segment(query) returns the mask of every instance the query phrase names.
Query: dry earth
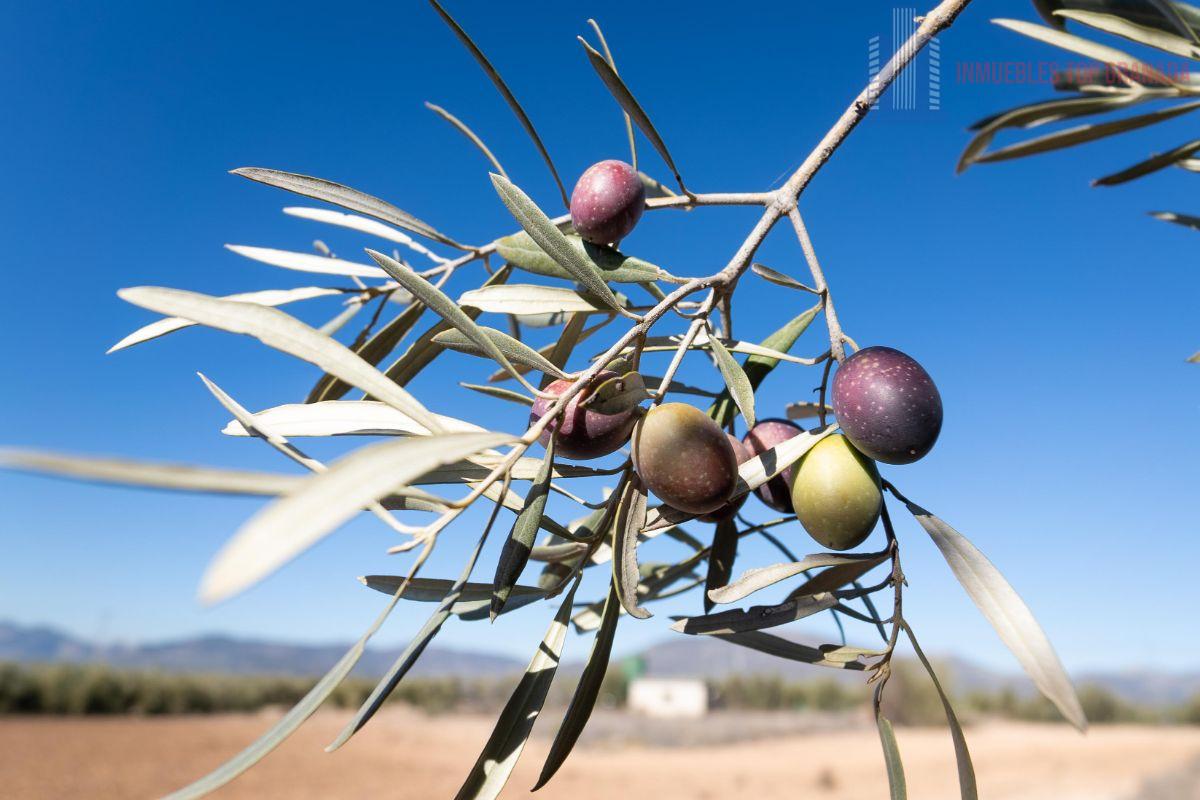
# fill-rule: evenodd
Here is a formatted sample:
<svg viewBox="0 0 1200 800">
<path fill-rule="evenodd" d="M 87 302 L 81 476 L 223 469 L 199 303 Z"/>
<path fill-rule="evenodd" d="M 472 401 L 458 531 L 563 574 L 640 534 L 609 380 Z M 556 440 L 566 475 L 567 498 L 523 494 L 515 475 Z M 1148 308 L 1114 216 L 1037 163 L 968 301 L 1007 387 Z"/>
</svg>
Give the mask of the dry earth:
<svg viewBox="0 0 1200 800">
<path fill-rule="evenodd" d="M 819 797 L 828 800 L 877 800 L 888 796 L 878 742 L 871 727 L 847 731 L 780 734 L 774 738 L 730 744 L 659 747 L 611 741 L 582 744 L 539 798 L 585 800 L 630 796 L 666 799 Z M 183 785 L 237 751 L 277 718 L 277 711 L 255 715 L 155 718 L 98 718 L 0 717 L 0 795 L 9 800 L 32 798 L 151 798 Z M 1200 728 L 1098 727 L 1083 738 L 1063 726 L 996 723 L 973 727 L 967 734 L 974 755 L 982 799 L 997 800 L 1200 800 Z M 213 797 L 304 800 L 308 798 L 451 798 L 490 730 L 491 719 L 480 716 L 427 717 L 406 708 L 389 708 L 340 752 L 327 756 L 321 750 L 348 717 L 342 712 L 320 712 L 278 751 Z M 898 733 L 913 800 L 950 800 L 958 797 L 951 743 L 944 729 L 902 729 Z M 504 797 L 525 797 L 548 746 L 549 726 L 530 744 Z M 639 726 L 638 720 L 609 713 L 601 724 Z M 710 718 L 693 726 L 736 723 L 733 718 Z"/>
</svg>

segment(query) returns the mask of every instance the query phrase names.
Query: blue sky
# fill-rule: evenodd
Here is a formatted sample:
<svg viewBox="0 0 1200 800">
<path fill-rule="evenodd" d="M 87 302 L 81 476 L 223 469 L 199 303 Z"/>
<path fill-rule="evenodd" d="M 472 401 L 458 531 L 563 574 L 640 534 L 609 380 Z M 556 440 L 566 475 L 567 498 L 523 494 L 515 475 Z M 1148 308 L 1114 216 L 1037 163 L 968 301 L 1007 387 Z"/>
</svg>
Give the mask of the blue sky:
<svg viewBox="0 0 1200 800">
<path fill-rule="evenodd" d="M 553 212 L 558 201 L 538 156 L 474 63 L 424 3 L 340 4 L 128 3 L 105 7 L 23 3 L 0 33 L 0 102 L 7 111 L 0 160 L 5 289 L 0 297 L 1 345 L 9 389 L 0 400 L 0 443 L 280 471 L 293 468 L 260 443 L 220 436 L 226 417 L 193 374 L 201 369 L 247 407 L 262 408 L 302 398 L 316 372 L 244 338 L 195 329 L 106 358 L 105 348 L 152 317 L 114 297 L 123 285 L 169 285 L 217 294 L 323 283 L 240 258 L 221 247 L 227 242 L 305 251 L 317 236 L 352 261 L 376 241 L 280 214 L 297 199 L 225 174 L 234 166 L 267 166 L 327 177 L 383 196 L 462 240 L 483 242 L 514 229 L 474 149 L 420 104 L 438 102 L 481 133 L 518 183 Z M 884 474 L 978 543 L 1026 597 L 1072 670 L 1145 665 L 1200 666 L 1200 649 L 1185 613 L 1200 602 L 1191 565 L 1200 555 L 1193 505 L 1200 369 L 1182 363 L 1200 344 L 1193 279 L 1199 235 L 1146 217 L 1156 207 L 1196 213 L 1195 177 L 1175 169 L 1120 189 L 1088 189 L 1089 180 L 1195 136 L 1189 117 L 1074 151 L 952 174 L 967 124 L 990 112 L 1051 94 L 1043 85 L 959 85 L 953 64 L 971 61 L 1062 59 L 1058 53 L 988 24 L 989 16 L 1034 17 L 1028 3 L 978 0 L 942 40 L 942 109 L 873 114 L 812 184 L 801 203 L 847 330 L 858 342 L 893 345 L 917 357 L 937 380 L 947 410 L 938 448 L 922 462 Z M 834 4 L 756 4 L 730 17 L 724 3 L 613 1 L 599 6 L 553 3 L 450 5 L 521 96 L 568 183 L 593 161 L 626 154 L 620 116 L 574 40 L 599 13 L 621 69 L 666 138 L 690 185 L 700 191 L 760 190 L 795 167 L 865 81 L 869 37 L 890 45 L 892 4 L 868 2 L 847 16 Z M 252 591 L 212 610 L 197 606 L 194 591 L 207 560 L 260 501 L 155 493 L 0 473 L 0 618 L 57 625 L 87 637 L 144 641 L 211 631 L 309 641 L 348 640 L 365 628 L 383 599 L 353 580 L 363 573 L 401 571 L 408 562 L 382 554 L 395 537 L 369 518 L 358 520 Z M 905 610 L 927 649 L 1016 668 L 919 529 L 897 509 L 909 581 Z M 751 209 L 649 214 L 624 248 L 682 274 L 709 273 L 728 259 L 755 219 Z M 511 431 L 524 423 L 517 407 L 472 397 L 453 382 L 486 375 L 486 363 L 451 355 L 410 387 L 434 409 Z M 448 624 L 439 641 L 527 656 L 552 612 L 536 608 L 487 625 Z M 748 277 L 739 288 L 735 333 L 756 340 L 799 312 L 808 300 Z M 666 617 L 699 604 L 697 594 L 620 628 L 618 649 L 626 653 L 669 635 Z M 765 383 L 760 410 L 811 397 L 816 371 L 781 368 Z M 454 576 L 480 517 L 468 515 L 447 537 L 425 574 Z M 767 264 L 801 276 L 800 254 L 782 226 L 759 254 Z M 407 606 L 378 637 L 393 644 L 418 627 L 429 607 Z M 317 301 L 291 310 L 312 323 L 333 316 L 334 307 Z M 740 567 L 779 559 L 759 542 L 745 546 Z M 499 527 L 475 577 L 488 581 L 505 527 Z M 720 378 L 696 357 L 686 378 L 714 386 Z M 783 536 L 799 552 L 817 549 L 798 528 Z M 303 444 L 324 458 L 344 451 L 344 442 Z M 822 332 L 815 325 L 797 351 L 820 353 Z M 659 176 L 667 172 L 643 142 L 644 163 Z M 642 556 L 664 560 L 676 551 L 657 543 Z M 461 291 L 480 278 L 468 270 L 449 287 Z"/>
</svg>

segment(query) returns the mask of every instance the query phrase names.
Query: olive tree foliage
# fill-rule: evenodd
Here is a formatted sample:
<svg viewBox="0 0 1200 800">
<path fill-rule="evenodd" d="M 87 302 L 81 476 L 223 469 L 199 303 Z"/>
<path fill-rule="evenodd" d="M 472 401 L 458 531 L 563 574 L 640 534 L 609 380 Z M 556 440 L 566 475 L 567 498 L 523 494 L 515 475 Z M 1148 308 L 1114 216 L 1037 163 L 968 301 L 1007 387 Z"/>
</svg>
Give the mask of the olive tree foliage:
<svg viewBox="0 0 1200 800">
<path fill-rule="evenodd" d="M 671 210 L 750 205 L 761 215 L 725 265 L 711 274 L 683 277 L 605 244 L 583 241 L 568 215 L 550 216 L 514 183 L 480 137 L 446 109 L 429 107 L 466 137 L 491 164 L 494 189 L 517 223 L 488 244 L 466 244 L 384 200 L 331 181 L 264 168 L 235 169 L 234 174 L 325 204 L 284 209 L 291 215 L 359 232 L 395 248 L 391 255 L 369 248 L 366 260 L 340 260 L 318 243 L 317 254 L 238 246 L 238 254 L 283 268 L 344 279 L 343 286 L 290 288 L 222 297 L 154 286 L 123 289 L 121 298 L 163 316 L 113 346 L 121 350 L 196 324 L 248 336 L 317 367 L 320 375 L 306 398 L 252 413 L 207 377 L 204 385 L 231 416 L 225 434 L 256 438 L 310 472 L 309 476 L 15 451 L 2 454 L 8 468 L 169 489 L 272 497 L 220 550 L 202 579 L 201 598 L 212 603 L 238 595 L 364 510 L 404 538 L 392 551 L 412 558 L 402 574 L 366 576 L 361 581 L 388 598 L 375 622 L 296 706 L 240 754 L 171 797 L 200 797 L 240 775 L 294 732 L 346 679 L 377 629 L 402 600 L 434 606 L 423 626 L 328 749 L 337 749 L 368 723 L 446 622 L 473 624 L 543 603 L 557 610 L 475 765 L 466 766 L 459 798 L 496 798 L 508 779 L 547 697 L 571 628 L 593 636 L 591 648 L 536 785 L 546 784 L 565 761 L 594 708 L 621 618 L 645 619 L 656 601 L 702 587 L 703 613 L 674 621 L 680 635 L 706 636 L 818 668 L 861 671 L 870 683 L 893 798 L 906 796 L 899 750 L 881 704 L 902 633 L 935 683 L 956 749 L 962 796 L 976 798 L 975 777 L 962 730 L 903 613 L 901 546 L 883 492 L 909 511 L 945 557 L 954 574 L 1046 697 L 1081 731 L 1087 722 L 1061 662 L 1029 610 L 988 559 L 960 533 L 904 495 L 849 443 L 825 449 L 824 462 L 803 459 L 837 434 L 838 375 L 884 362 L 925 385 L 937 420 L 927 443 L 892 456 L 872 435 L 872 419 L 845 414 L 845 437 L 892 464 L 909 463 L 925 453 L 941 425 L 941 400 L 919 364 L 890 348 L 859 349 L 844 331 L 798 204 L 808 184 L 927 41 L 949 26 L 970 0 L 945 0 L 923 17 L 911 39 L 846 109 L 793 174 L 775 191 L 705 193 L 688 187 L 661 134 L 620 73 L 597 24 L 590 22 L 595 46 L 580 38 L 585 55 L 624 115 L 633 166 L 639 162 L 634 132 L 640 132 L 673 177 L 671 188 L 646 176 L 627 226 Z M 879 551 L 796 554 L 775 534 L 799 526 L 790 504 L 821 502 L 819 481 L 804 490 L 766 490 L 786 472 L 798 483 L 826 462 L 861 484 L 870 526 L 843 530 L 830 547 L 854 548 L 881 519 L 885 544 Z M 493 363 L 465 387 L 499 403 L 512 402 L 530 423 L 522 434 L 494 432 L 439 412 L 404 388 L 449 348 Z M 683 460 L 710 456 L 713 470 L 728 465 L 728 482 L 712 504 L 686 511 L 650 500 L 646 486 L 666 496 L 681 485 L 639 473 L 639 448 L 653 418 L 656 442 L 683 425 L 695 434 L 675 450 Z M 739 415 L 756 426 L 755 390 L 775 369 L 811 371 L 816 397 L 797 397 L 786 416 L 811 422 L 750 452 L 725 440 Z M 798 300 L 802 311 L 759 344 L 733 338 L 732 301 L 740 279 L 767 280 Z M 568 428 L 584 416 L 633 418 L 632 454 L 608 442 L 600 466 L 568 463 L 555 451 L 580 446 Z M 570 202 L 545 142 L 491 61 L 445 8 L 430 4 L 505 99 L 546 163 L 565 204 Z M 781 222 L 796 238 L 806 283 L 753 260 L 764 238 Z M 833 614 L 844 634 L 840 643 L 811 647 L 769 630 L 821 613 Z M 433 578 L 418 574 L 445 535 L 474 542 L 459 574 Z M 383 436 L 328 464 L 308 455 L 294 440 L 304 437 Z M 738 540 L 752 535 L 768 539 L 787 560 L 733 574 Z M 512 517 L 493 581 L 471 581 L 482 546 L 499 517 Z M 318 330 L 279 307 L 323 299 L 341 303 L 337 315 Z M 720 389 L 695 388 L 674 380 L 683 360 L 708 359 Z M 744 496 L 761 488 L 760 497 L 785 514 L 754 525 L 735 511 Z M 657 538 L 685 547 L 687 556 L 667 563 L 644 560 L 638 549 Z M 789 352 L 816 318 L 824 320 L 822 352 L 810 357 Z M 578 598 L 582 577 L 591 570 L 607 574 L 604 597 Z M 476 502 L 491 506 L 482 532 L 454 523 Z M 555 329 L 556 340 L 537 351 L 520 338 L 530 325 Z M 570 487 L 588 479 L 612 484 L 602 501 L 588 501 Z M 370 321 L 347 345 L 334 336 L 357 313 L 369 310 Z M 453 299 L 442 290 L 449 278 L 475 274 L 479 286 Z M 553 518 L 547 510 L 549 497 L 580 508 L 573 522 Z M 868 647 L 847 644 L 843 620 L 882 643 Z M 708 413 L 663 400 L 671 396 L 710 398 Z M 761 605 L 741 606 L 750 595 L 773 589 L 787 592 Z M 610 334 L 599 354 L 583 354 L 580 344 Z M 480 323 L 482 314 L 508 320 L 508 333 Z M 641 366 L 654 357 L 670 358 L 658 375 Z M 806 504 L 806 530 L 825 524 Z M 887 430 L 910 427 L 911 420 L 889 418 Z M 641 453 L 643 472 L 663 460 Z M 520 582 L 534 564 L 543 565 L 537 579 Z"/>
<path fill-rule="evenodd" d="M 961 172 L 972 165 L 1004 161 L 1069 148 L 1165 122 L 1200 109 L 1200 77 L 1191 73 L 1190 62 L 1200 62 L 1200 7 L 1173 0 L 1034 0 L 1033 4 L 1047 25 L 1012 19 L 995 19 L 994 24 L 1098 63 L 1092 66 L 1062 70 L 1053 76 L 1053 86 L 1063 97 L 1020 106 L 982 119 L 971 127 L 975 133 L 960 157 L 957 169 Z M 1200 137 L 1184 142 L 1164 141 L 1161 146 L 1169 148 L 1092 181 L 1092 186 L 1114 186 L 1140 179 L 1171 167 L 1200 173 Z M 1006 129 L 1027 130 L 1059 122 L 1073 124 L 997 148 L 991 148 L 994 137 Z M 1200 216 L 1174 211 L 1151 211 L 1153 217 L 1200 231 Z M 1147 48 L 1140 57 L 1101 41 L 1116 38 Z M 1165 55 L 1178 62 L 1175 67 L 1159 68 L 1151 62 L 1161 61 Z M 1106 119 L 1075 124 L 1076 120 L 1095 117 Z M 1124 113 L 1148 103 L 1154 108 Z M 1200 351 L 1187 360 L 1200 364 Z M 1067 31 L 1067 22 L 1073 23 L 1079 32 Z"/>
</svg>

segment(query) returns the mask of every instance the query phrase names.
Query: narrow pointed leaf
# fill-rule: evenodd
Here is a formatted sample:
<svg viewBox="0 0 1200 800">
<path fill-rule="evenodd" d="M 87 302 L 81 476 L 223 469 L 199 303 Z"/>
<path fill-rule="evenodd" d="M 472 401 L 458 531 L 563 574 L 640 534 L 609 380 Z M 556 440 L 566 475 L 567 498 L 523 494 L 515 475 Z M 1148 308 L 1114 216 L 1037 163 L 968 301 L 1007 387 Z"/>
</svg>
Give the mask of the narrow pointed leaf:
<svg viewBox="0 0 1200 800">
<path fill-rule="evenodd" d="M 283 436 L 294 437 L 317 437 L 351 435 L 429 435 L 430 431 L 405 414 L 392 407 L 378 401 L 347 401 L 343 400 L 303 404 L 287 404 L 264 410 L 253 415 L 254 419 Z M 434 415 L 442 429 L 448 432 L 479 432 L 484 430 L 479 426 L 453 417 Z M 221 433 L 233 436 L 248 436 L 244 426 L 235 420 L 228 423 Z"/>
<path fill-rule="evenodd" d="M 1150 212 L 1151 216 L 1162 221 L 1166 221 L 1196 230 L 1200 230 L 1200 216 L 1195 216 L 1173 212 L 1157 211 L 1159 212 Z"/>
<path fill-rule="evenodd" d="M 756 421 L 755 408 L 754 387 L 740 365 L 734 359 L 719 338 L 710 336 L 709 341 L 719 370 L 729 392 L 744 418 L 748 427 L 753 427 Z"/>
<path fill-rule="evenodd" d="M 1060 16 L 1117 36 L 1170 53 L 1192 59 L 1200 59 L 1200 50 L 1194 40 L 1186 39 L 1159 29 L 1143 26 L 1117 16 L 1078 9 L 1059 9 L 1055 13 Z"/>
<path fill-rule="evenodd" d="M 388 275 L 377 267 L 320 255 L 249 246 L 226 244 L 227 249 L 246 258 L 282 268 L 305 272 L 378 279 L 384 279 Z"/>
<path fill-rule="evenodd" d="M 507 177 L 506 173 L 499 161 L 478 135 L 473 132 L 467 125 L 445 109 L 432 103 L 426 102 L 425 106 L 453 126 L 477 148 L 488 160 L 494 168 L 496 172 Z"/>
<path fill-rule="evenodd" d="M 797 598 L 772 606 L 758 606 L 681 619 L 672 625 L 672 630 L 693 635 L 708 635 L 738 633 L 783 625 L 812 615 L 833 607 L 838 603 L 833 594 L 823 593 L 815 595 Z"/>
<path fill-rule="evenodd" d="M 468 306 L 485 312 L 524 315 L 531 314 L 588 312 L 597 313 L 605 311 L 573 290 L 564 288 L 524 284 L 510 284 L 491 286 L 465 292 L 458 300 L 459 305 Z"/>
<path fill-rule="evenodd" d="M 646 491 L 635 474 L 627 481 L 617 512 L 613 530 L 614 553 L 613 560 L 613 582 L 622 606 L 629 615 L 637 619 L 648 619 L 652 614 L 639 605 L 637 591 L 640 580 L 637 556 L 638 535 L 645 522 L 647 499 Z"/>
<path fill-rule="evenodd" d="M 375 220 L 354 214 L 348 214 L 330 209 L 302 207 L 284 207 L 283 213 L 298 218 L 332 225 L 368 234 L 403 245 L 440 263 L 447 260 L 435 254 L 403 232 Z"/>
<path fill-rule="evenodd" d="M 857 558 L 851 557 L 841 563 L 831 565 L 788 594 L 789 598 L 834 591 L 848 584 L 854 583 L 886 560 L 890 554 L 886 551 L 873 554 L 865 554 Z"/>
<path fill-rule="evenodd" d="M 128 302 L 160 313 L 183 317 L 207 326 L 253 337 L 269 346 L 313 364 L 366 391 L 403 412 L 433 432 L 440 429 L 431 414 L 407 392 L 343 345 L 277 309 L 224 300 L 197 293 L 154 287 L 137 287 L 118 291 L 118 295 Z"/>
<path fill-rule="evenodd" d="M 794 420 L 798 420 L 819 418 L 823 410 L 827 417 L 832 416 L 833 412 L 832 406 L 825 405 L 823 409 L 819 402 L 805 402 L 789 403 L 785 408 L 785 414 L 788 419 Z"/>
<path fill-rule="evenodd" d="M 627 412 L 652 396 L 647 390 L 643 378 L 639 373 L 632 371 L 601 382 L 580 406 L 600 414 L 613 415 Z"/>
<path fill-rule="evenodd" d="M 534 790 L 541 788 L 549 781 L 565 761 L 590 717 L 600 690 L 609 662 L 621 605 L 615 585 L 610 585 L 599 628 L 586 664 L 563 720 L 556 734 Z"/>
<path fill-rule="evenodd" d="M 888 779 L 891 800 L 907 800 L 907 789 L 902 760 L 892 725 L 889 720 L 877 711 L 876 719 L 882 745 Z"/>
<path fill-rule="evenodd" d="M 1086 729 L 1087 721 L 1072 684 L 1050 642 L 1027 606 L 994 566 L 979 549 L 943 521 L 915 504 L 907 503 L 909 510 L 938 546 L 959 582 L 1019 661 L 1036 686 L 1059 710 L 1068 721 L 1081 731 Z"/>
<path fill-rule="evenodd" d="M 501 387 L 460 383 L 460 386 L 486 395 L 528 406 L 532 406 L 534 402 L 533 398 L 516 391 Z"/>
<path fill-rule="evenodd" d="M 472 620 L 487 619 L 493 591 L 492 583 L 466 583 L 461 588 L 458 598 L 450 608 L 450 613 L 468 621 Z M 404 600 L 440 603 L 453 589 L 455 582 L 450 580 L 413 578 L 404 595 Z M 503 613 L 510 612 L 537 602 L 546 596 L 546 591 L 538 587 L 514 585 Z M 405 580 L 405 576 L 379 575 L 368 575 L 358 579 L 367 587 L 388 595 L 393 594 Z"/>
<path fill-rule="evenodd" d="M 485 72 L 518 119 L 548 167 L 559 190 L 565 206 L 569 206 L 569 200 L 565 189 L 553 162 L 543 142 L 526 113 L 494 66 L 466 32 L 437 0 L 430 0 L 431 4 L 444 21 Z"/>
<path fill-rule="evenodd" d="M 843 565 L 864 566 L 868 569 L 881 563 L 889 555 L 886 551 L 882 553 L 860 554 L 821 553 L 807 556 L 799 561 L 791 563 L 782 563 L 748 570 L 735 581 L 727 584 L 722 583 L 708 592 L 708 596 L 715 602 L 724 604 L 738 601 L 758 591 L 813 569 Z"/>
<path fill-rule="evenodd" d="M 478 326 L 478 328 L 505 356 L 514 365 L 522 365 L 542 372 L 557 378 L 566 378 L 565 374 L 547 359 L 524 343 L 502 332 L 489 327 Z M 477 345 L 476 341 L 459 330 L 451 330 L 440 333 L 433 338 L 434 342 L 452 350 L 489 358 L 492 356 Z"/>
<path fill-rule="evenodd" d="M 571 610 L 579 583 L 577 579 L 565 596 L 555 616 L 524 674 L 498 718 L 492 733 L 456 796 L 456 800 L 493 800 L 498 797 L 522 753 L 547 697 L 558 667 L 566 637 Z"/>
<path fill-rule="evenodd" d="M 613 97 L 638 126 L 671 170 L 682 193 L 688 193 L 678 169 L 662 138 L 640 104 L 632 94 L 623 80 L 601 54 L 580 37 L 579 39 L 591 64 Z"/>
<path fill-rule="evenodd" d="M 564 238 L 582 259 L 594 266 L 604 280 L 619 283 L 637 283 L 672 278 L 669 274 L 654 264 L 626 255 L 613 247 L 597 245 L 586 242 L 575 234 L 564 234 Z M 510 264 L 527 272 L 554 278 L 577 280 L 578 278 L 540 247 L 526 231 L 496 240 L 497 252 Z"/>
<path fill-rule="evenodd" d="M 348 520 L 363 506 L 414 480 L 430 470 L 475 452 L 513 441 L 508 434 L 485 433 L 449 434 L 389 441 L 363 448 L 332 464 L 327 472 L 310 477 L 294 492 L 268 506 L 246 522 L 216 556 L 202 580 L 201 595 L 206 602 L 216 602 L 239 592 L 271 573 Z"/>
<path fill-rule="evenodd" d="M 1128 72 L 1170 85 L 1173 82 L 1160 72 L 1123 51 L 1094 42 L 1072 34 L 1020 20 L 1006 19 L 993 19 L 994 24 L 1059 48 L 1101 61 L 1119 70 Z"/>
<path fill-rule="evenodd" d="M 715 603 L 726 601 L 720 599 L 721 593 L 730 588 L 729 583 L 737 553 L 739 536 L 733 514 L 718 521 L 714 533 L 708 562 L 703 603 L 705 613 L 710 613 Z M 746 592 L 743 597 L 751 592 Z"/>
<path fill-rule="evenodd" d="M 350 348 L 369 364 L 376 366 L 390 353 L 395 349 L 424 313 L 425 307 L 423 303 L 415 302 L 381 328 L 372 336 L 360 345 Z M 327 373 L 317 381 L 305 401 L 311 403 L 341 399 L 352 387 L 347 383 Z"/>
<path fill-rule="evenodd" d="M 1125 118 L 1111 122 L 1078 126 L 1021 142 L 977 156 L 976 163 L 989 163 L 1013 159 L 1058 150 L 1153 125 L 1190 112 L 1200 107 L 1200 101 L 1177 105 L 1171 108 Z"/>
<path fill-rule="evenodd" d="M 522 190 L 505 177 L 493 173 L 492 181 L 498 194 L 510 212 L 533 241 L 574 279 L 579 282 L 602 301 L 615 310 L 621 310 L 621 305 L 596 265 L 580 251 L 576 250 L 567 238 Z"/>
<path fill-rule="evenodd" d="M 817 294 L 816 290 L 800 282 L 781 272 L 777 271 L 762 264 L 754 263 L 751 268 L 753 272 L 769 282 L 780 286 L 810 293 Z"/>
<path fill-rule="evenodd" d="M 319 178 L 265 168 L 248 167 L 232 170 L 231 173 L 251 180 L 342 207 L 366 215 L 425 237 L 459 249 L 467 249 L 422 221 L 389 203 L 349 187 Z"/>
<path fill-rule="evenodd" d="M 630 163 L 636 171 L 638 164 L 638 160 L 632 120 L 629 113 L 623 111 L 623 115 L 630 152 Z M 596 33 L 606 61 L 616 75 L 617 71 L 615 61 L 599 24 L 593 19 L 588 18 L 588 22 Z"/>
<path fill-rule="evenodd" d="M 283 290 L 269 290 L 229 295 L 219 298 L 227 301 L 251 303 L 264 306 L 277 306 L 318 297 L 338 295 L 344 296 L 345 292 L 334 288 L 312 287 Z M 167 317 L 144 326 L 131 333 L 109 348 L 107 355 L 197 324 L 190 320 L 177 317 Z"/>
<path fill-rule="evenodd" d="M 517 517 L 499 558 L 493 582 L 493 590 L 490 612 L 493 619 L 503 610 L 513 587 L 526 566 L 549 495 L 554 456 L 554 437 L 549 437 L 542 465 L 527 496 L 525 505 Z"/>
<path fill-rule="evenodd" d="M 978 800 L 978 793 L 972 760 L 961 725 L 954 711 L 949 698 L 943 688 L 932 666 L 921 649 L 911 629 L 905 622 L 903 627 L 918 658 L 933 682 L 944 708 L 955 750 L 960 788 L 961 800 Z"/>
<path fill-rule="evenodd" d="M 1200 140 L 1193 140 L 1165 153 L 1159 154 L 1140 162 L 1120 171 L 1093 181 L 1093 186 L 1107 186 L 1121 184 L 1147 175 L 1165 168 L 1200 151 Z"/>
<path fill-rule="evenodd" d="M 776 657 L 829 668 L 860 671 L 865 669 L 865 665 L 859 660 L 829 659 L 823 650 L 802 644 L 777 636 L 759 631 L 746 631 L 739 633 L 713 634 L 714 638 L 771 655 Z"/>
</svg>

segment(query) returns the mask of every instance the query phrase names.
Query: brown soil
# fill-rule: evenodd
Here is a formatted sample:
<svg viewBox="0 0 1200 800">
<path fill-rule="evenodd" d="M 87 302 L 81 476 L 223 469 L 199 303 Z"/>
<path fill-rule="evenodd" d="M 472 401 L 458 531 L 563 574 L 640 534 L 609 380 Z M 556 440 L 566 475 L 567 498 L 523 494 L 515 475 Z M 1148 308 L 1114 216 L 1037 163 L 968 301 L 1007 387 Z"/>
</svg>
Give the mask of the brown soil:
<svg viewBox="0 0 1200 800">
<path fill-rule="evenodd" d="M 818 797 L 824 800 L 878 800 L 888 795 L 879 746 L 872 727 L 845 731 L 790 734 L 771 739 L 718 745 L 671 747 L 619 744 L 583 744 L 539 797 L 587 800 L 628 796 L 661 799 Z M 203 774 L 253 739 L 278 716 L 271 714 L 159 718 L 98 718 L 0 717 L 0 795 L 11 800 L 30 798 L 149 798 L 164 794 Z M 277 752 L 213 796 L 219 798 L 290 798 L 452 798 L 490 730 L 491 719 L 471 716 L 428 717 L 404 708 L 388 708 L 340 752 L 328 756 L 321 750 L 348 717 L 342 712 L 320 712 Z M 978 773 L 981 797 L 991 800 L 1118 800 L 1135 797 L 1147 781 L 1188 774 L 1200 751 L 1199 728 L 1099 727 L 1083 738 L 1063 726 L 996 723 L 972 727 L 967 733 Z M 952 747 L 945 729 L 901 729 L 898 736 L 908 775 L 909 796 L 917 800 L 949 800 L 958 797 Z M 531 742 L 504 797 L 526 796 L 549 744 L 544 735 Z"/>
</svg>

